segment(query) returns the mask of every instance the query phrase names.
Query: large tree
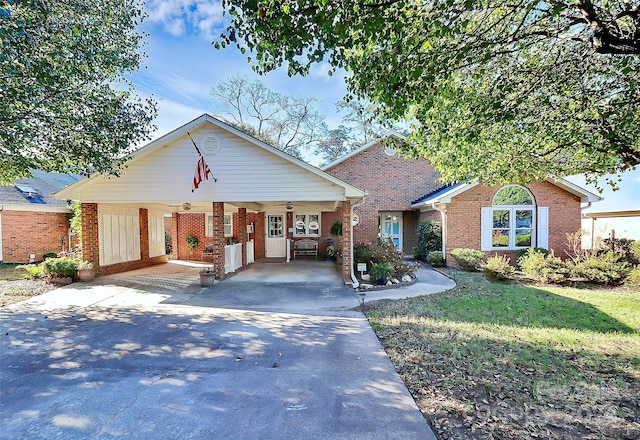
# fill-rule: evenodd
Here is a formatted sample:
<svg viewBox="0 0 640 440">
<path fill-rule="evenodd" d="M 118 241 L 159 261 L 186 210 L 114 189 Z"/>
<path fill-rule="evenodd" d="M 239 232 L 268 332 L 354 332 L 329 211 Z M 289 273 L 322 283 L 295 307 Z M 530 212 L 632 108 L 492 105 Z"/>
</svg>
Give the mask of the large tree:
<svg viewBox="0 0 640 440">
<path fill-rule="evenodd" d="M 413 154 L 427 156 L 449 182 L 479 177 L 493 182 L 524 181 L 553 174 L 587 173 L 594 175 L 621 171 L 640 163 L 640 6 L 636 0 L 368 0 L 348 2 L 333 0 L 222 0 L 232 22 L 216 45 L 220 47 L 236 44 L 242 51 L 250 51 L 255 70 L 262 73 L 286 64 L 290 74 L 306 74 L 311 64 L 327 60 L 334 68 L 346 68 L 349 93 L 378 103 L 381 116 L 394 120 L 410 119 L 413 129 L 406 148 Z"/>
<path fill-rule="evenodd" d="M 314 146 L 325 138 L 328 130 L 325 121 L 325 116 L 320 113 L 316 106 L 318 100 L 314 98 L 306 98 L 283 94 L 270 89 L 262 82 L 256 79 L 251 79 L 243 75 L 233 75 L 224 79 L 211 89 L 211 94 L 220 104 L 220 110 L 227 115 L 226 121 L 246 132 L 296 157 L 301 157 L 302 152 Z"/>
<path fill-rule="evenodd" d="M 15 178 L 28 176 L 31 168 L 69 173 L 117 172 L 120 158 L 136 144 L 147 138 L 155 111 L 155 102 L 137 97 L 124 74 L 138 70 L 143 55 L 140 50 L 142 37 L 137 28 L 142 19 L 142 5 L 136 0 L 7 0 L 0 7 L 0 89 L 1 93 L 0 116 L 0 182 L 9 183 Z"/>
</svg>

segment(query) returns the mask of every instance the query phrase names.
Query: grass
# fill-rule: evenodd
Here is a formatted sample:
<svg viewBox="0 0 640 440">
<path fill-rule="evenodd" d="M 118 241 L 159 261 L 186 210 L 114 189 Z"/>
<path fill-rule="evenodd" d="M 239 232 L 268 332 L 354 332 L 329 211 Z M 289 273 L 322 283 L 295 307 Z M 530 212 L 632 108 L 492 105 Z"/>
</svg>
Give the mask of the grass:
<svg viewBox="0 0 640 440">
<path fill-rule="evenodd" d="M 366 311 L 371 324 L 422 411 L 439 438 L 506 438 L 511 439 L 548 438 L 578 439 L 599 438 L 640 438 L 640 293 L 621 289 L 585 289 L 507 284 L 489 282 L 480 274 L 457 272 L 456 276 L 457 288 L 442 294 L 373 305 Z"/>
</svg>

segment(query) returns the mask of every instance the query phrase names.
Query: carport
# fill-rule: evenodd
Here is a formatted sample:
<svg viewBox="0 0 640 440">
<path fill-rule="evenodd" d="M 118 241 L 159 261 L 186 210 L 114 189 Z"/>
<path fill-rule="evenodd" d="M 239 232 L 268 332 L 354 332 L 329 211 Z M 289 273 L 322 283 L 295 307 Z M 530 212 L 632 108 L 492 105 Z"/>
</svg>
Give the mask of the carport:
<svg viewBox="0 0 640 440">
<path fill-rule="evenodd" d="M 209 260 L 220 278 L 261 258 L 279 258 L 290 261 L 295 241 L 311 239 L 317 241 L 321 249 L 331 239 L 342 252 L 342 280 L 348 285 L 354 281 L 351 259 L 353 207 L 364 201 L 365 192 L 260 141 L 210 116 L 205 114 L 132 153 L 118 177 L 97 175 L 81 180 L 58 192 L 56 198 L 81 201 L 82 208 L 83 258 L 98 264 L 98 275 L 106 275 L 166 262 L 165 235 L 172 236 L 172 255 L 180 260 Z M 333 221 L 342 221 L 342 237 L 332 237 L 330 231 Z"/>
</svg>

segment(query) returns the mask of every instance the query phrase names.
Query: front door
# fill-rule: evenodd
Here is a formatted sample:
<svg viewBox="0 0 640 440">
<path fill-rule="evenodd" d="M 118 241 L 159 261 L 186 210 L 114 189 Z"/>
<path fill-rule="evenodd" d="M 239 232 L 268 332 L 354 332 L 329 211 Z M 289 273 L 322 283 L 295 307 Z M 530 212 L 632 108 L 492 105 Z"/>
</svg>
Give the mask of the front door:
<svg viewBox="0 0 640 440">
<path fill-rule="evenodd" d="M 387 213 L 381 213 L 381 238 L 384 240 L 391 240 L 398 251 L 402 251 L 402 212 L 391 212 Z"/>
<path fill-rule="evenodd" d="M 283 214 L 267 214 L 266 219 L 265 248 L 265 253 L 267 258 L 286 257 L 286 245 L 285 222 L 285 218 Z"/>
</svg>

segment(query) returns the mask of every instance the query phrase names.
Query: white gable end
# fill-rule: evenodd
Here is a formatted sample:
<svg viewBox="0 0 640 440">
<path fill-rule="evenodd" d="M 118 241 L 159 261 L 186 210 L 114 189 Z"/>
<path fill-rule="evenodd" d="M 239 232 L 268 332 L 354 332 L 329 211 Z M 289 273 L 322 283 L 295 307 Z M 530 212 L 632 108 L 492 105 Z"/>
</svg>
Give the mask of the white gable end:
<svg viewBox="0 0 640 440">
<path fill-rule="evenodd" d="M 201 183 L 199 188 L 192 193 L 192 182 L 198 159 L 198 154 L 186 133 L 174 137 L 166 143 L 132 160 L 122 172 L 120 177 L 95 177 L 78 189 L 77 198 L 87 202 L 117 203 L 138 202 L 188 202 L 207 201 L 230 202 L 255 202 L 279 200 L 296 201 L 345 200 L 345 188 L 274 153 L 211 123 L 204 123 L 192 129 L 190 133 L 203 155 L 217 182 L 211 178 Z"/>
</svg>

